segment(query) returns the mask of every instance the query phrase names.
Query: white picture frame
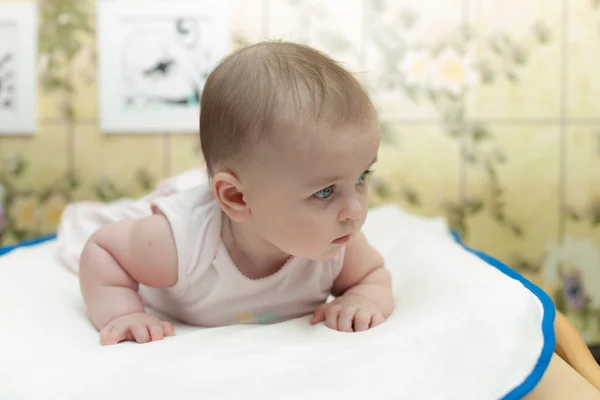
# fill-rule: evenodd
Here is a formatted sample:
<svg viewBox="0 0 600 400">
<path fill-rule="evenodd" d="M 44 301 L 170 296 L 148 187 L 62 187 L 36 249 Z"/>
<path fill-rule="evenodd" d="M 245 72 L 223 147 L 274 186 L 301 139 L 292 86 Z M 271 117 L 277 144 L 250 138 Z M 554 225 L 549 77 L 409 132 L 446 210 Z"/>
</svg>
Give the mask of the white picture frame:
<svg viewBox="0 0 600 400">
<path fill-rule="evenodd" d="M 37 9 L 35 2 L 0 2 L 0 136 L 29 135 L 34 135 L 37 127 L 37 64 L 38 42 Z"/>
<path fill-rule="evenodd" d="M 231 50 L 231 36 L 226 5 L 222 0 L 131 0 L 109 1 L 99 1 L 97 12 L 99 124 L 101 131 L 107 134 L 116 133 L 182 133 L 199 132 L 199 101 L 206 77 L 215 66 Z"/>
</svg>

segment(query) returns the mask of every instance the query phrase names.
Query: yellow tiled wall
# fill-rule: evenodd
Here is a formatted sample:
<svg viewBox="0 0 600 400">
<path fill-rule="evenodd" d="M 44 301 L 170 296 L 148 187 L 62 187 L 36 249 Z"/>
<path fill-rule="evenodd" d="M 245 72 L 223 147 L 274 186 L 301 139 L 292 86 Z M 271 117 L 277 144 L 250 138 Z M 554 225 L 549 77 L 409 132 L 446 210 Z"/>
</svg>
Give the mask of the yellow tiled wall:
<svg viewBox="0 0 600 400">
<path fill-rule="evenodd" d="M 465 237 L 468 244 L 496 256 L 544 287 L 590 341 L 598 339 L 600 312 L 600 94 L 600 45 L 600 11 L 595 0 L 420 0 L 228 0 L 228 5 L 235 47 L 267 38 L 285 38 L 305 42 L 330 53 L 359 75 L 370 88 L 380 114 L 385 140 L 373 180 L 372 206 L 391 201 L 422 215 L 443 215 Z M 157 181 L 198 164 L 198 136 L 166 132 L 160 135 L 104 135 L 98 130 L 95 58 L 95 1 L 45 0 L 40 2 L 39 132 L 33 137 L 0 137 L 0 183 L 4 184 L 7 228 L 2 241 L 6 243 L 53 231 L 65 202 L 86 199 L 108 200 L 125 195 L 140 195 Z"/>
</svg>

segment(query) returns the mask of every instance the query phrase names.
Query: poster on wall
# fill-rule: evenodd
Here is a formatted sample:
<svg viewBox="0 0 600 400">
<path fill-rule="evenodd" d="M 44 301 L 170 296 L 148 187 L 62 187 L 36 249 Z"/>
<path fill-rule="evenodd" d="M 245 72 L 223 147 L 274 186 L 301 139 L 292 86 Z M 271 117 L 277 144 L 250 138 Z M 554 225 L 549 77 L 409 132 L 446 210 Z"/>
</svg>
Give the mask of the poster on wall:
<svg viewBox="0 0 600 400">
<path fill-rule="evenodd" d="M 230 51 L 231 41 L 226 5 L 222 0 L 128 0 L 114 1 L 104 0 L 98 2 L 97 26 L 98 44 L 98 84 L 100 128 L 104 133 L 182 133 L 198 131 L 200 98 L 205 80 L 217 63 Z"/>
<path fill-rule="evenodd" d="M 36 91 L 37 30 L 36 3 L 10 2 L 0 2 L 0 135 L 27 135 L 34 134 L 36 129 L 37 108 Z"/>
</svg>

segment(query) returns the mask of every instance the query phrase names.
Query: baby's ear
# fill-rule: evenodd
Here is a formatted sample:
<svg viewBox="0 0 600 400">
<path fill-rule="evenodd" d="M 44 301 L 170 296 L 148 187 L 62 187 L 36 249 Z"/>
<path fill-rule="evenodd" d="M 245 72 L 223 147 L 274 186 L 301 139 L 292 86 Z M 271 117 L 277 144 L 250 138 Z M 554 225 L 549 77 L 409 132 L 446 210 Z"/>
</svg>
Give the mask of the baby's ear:
<svg viewBox="0 0 600 400">
<path fill-rule="evenodd" d="M 227 172 L 219 172 L 212 177 L 211 182 L 212 192 L 220 204 L 222 209 L 228 216 L 232 220 L 239 223 L 249 217 L 250 211 L 245 199 L 243 186 L 238 178 L 233 173 Z"/>
</svg>

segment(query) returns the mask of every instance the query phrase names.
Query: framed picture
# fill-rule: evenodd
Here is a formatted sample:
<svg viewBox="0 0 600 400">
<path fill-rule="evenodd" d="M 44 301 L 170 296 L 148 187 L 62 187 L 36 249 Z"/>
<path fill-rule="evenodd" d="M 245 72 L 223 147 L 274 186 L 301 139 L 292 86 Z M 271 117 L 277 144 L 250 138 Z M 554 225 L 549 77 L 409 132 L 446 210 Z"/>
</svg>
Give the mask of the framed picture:
<svg viewBox="0 0 600 400">
<path fill-rule="evenodd" d="M 182 133 L 197 132 L 199 128 L 199 105 L 201 93 L 207 76 L 215 66 L 230 50 L 231 42 L 226 3 L 220 0 L 132 0 L 110 1 L 105 0 L 98 3 L 98 70 L 100 129 L 106 133 L 162 133 L 169 132 Z"/>
<path fill-rule="evenodd" d="M 36 87 L 37 77 L 37 45 L 38 35 L 36 6 L 34 2 L 0 2 L 0 135 L 25 135 L 34 134 L 36 129 L 37 109 Z"/>
</svg>

